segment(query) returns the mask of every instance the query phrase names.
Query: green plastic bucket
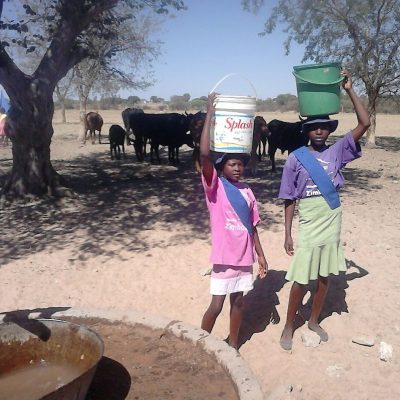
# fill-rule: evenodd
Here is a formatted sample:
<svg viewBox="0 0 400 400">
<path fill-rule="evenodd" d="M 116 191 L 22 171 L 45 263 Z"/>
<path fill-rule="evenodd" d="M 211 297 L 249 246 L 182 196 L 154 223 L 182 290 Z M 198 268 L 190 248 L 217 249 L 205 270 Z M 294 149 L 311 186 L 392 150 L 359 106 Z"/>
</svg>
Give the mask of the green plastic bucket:
<svg viewBox="0 0 400 400">
<path fill-rule="evenodd" d="M 340 75 L 341 69 L 341 62 L 332 62 L 328 63 L 314 64 L 294 66 L 293 74 L 296 80 L 297 91 L 300 115 L 308 117 L 311 116 L 335 114 L 340 111 L 340 84 L 344 78 Z"/>
</svg>

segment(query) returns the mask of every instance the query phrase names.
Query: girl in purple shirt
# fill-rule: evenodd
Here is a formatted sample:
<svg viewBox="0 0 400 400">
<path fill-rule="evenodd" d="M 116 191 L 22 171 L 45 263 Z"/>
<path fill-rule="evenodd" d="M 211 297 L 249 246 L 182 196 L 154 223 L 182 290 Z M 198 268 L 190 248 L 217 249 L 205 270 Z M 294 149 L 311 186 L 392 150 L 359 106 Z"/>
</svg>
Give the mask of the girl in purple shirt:
<svg viewBox="0 0 400 400">
<path fill-rule="evenodd" d="M 283 172 L 279 197 L 285 200 L 285 242 L 284 246 L 287 254 L 293 258 L 285 279 L 293 281 L 288 304 L 287 317 L 280 341 L 281 347 L 286 350 L 291 350 L 295 318 L 306 291 L 305 285 L 311 280 L 317 280 L 317 286 L 312 305 L 311 315 L 307 326 L 319 335 L 322 341 L 328 341 L 328 334 L 319 324 L 319 318 L 327 293 L 330 274 L 338 275 L 339 271 L 345 271 L 346 267 L 342 247 L 340 242 L 341 220 L 341 206 L 331 209 L 307 171 L 292 152 L 286 161 Z M 358 141 L 367 130 L 370 125 L 369 114 L 352 88 L 351 75 L 343 69 L 342 74 L 344 78 L 342 85 L 352 101 L 358 120 L 357 126 L 332 146 L 327 146 L 326 141 L 330 133 L 337 129 L 338 120 L 330 120 L 329 116 L 315 117 L 309 119 L 303 125 L 303 129 L 308 135 L 310 142 L 308 149 L 316 158 L 328 175 L 337 191 L 343 186 L 344 180 L 341 169 L 349 162 L 361 156 L 361 151 Z M 299 200 L 299 233 L 295 252 L 291 232 L 296 200 Z"/>
<path fill-rule="evenodd" d="M 256 253 L 258 257 L 259 274 L 262 279 L 266 276 L 268 267 L 258 235 L 256 226 L 260 220 L 254 195 L 250 188 L 246 184 L 239 182 L 244 171 L 244 167 L 251 157 L 247 154 L 223 154 L 213 163 L 210 156 L 210 130 L 214 109 L 215 93 L 211 93 L 208 98 L 207 112 L 200 140 L 200 152 L 202 171 L 202 181 L 206 196 L 207 205 L 210 215 L 212 248 L 211 259 L 213 266 L 211 277 L 210 292 L 212 296 L 211 302 L 202 319 L 201 328 L 210 333 L 223 306 L 226 296 L 230 294 L 230 330 L 228 344 L 236 349 L 238 348 L 238 337 L 244 309 L 244 303 L 243 292 L 251 290 L 253 286 L 253 265 Z M 217 176 L 217 168 L 221 176 Z"/>
</svg>

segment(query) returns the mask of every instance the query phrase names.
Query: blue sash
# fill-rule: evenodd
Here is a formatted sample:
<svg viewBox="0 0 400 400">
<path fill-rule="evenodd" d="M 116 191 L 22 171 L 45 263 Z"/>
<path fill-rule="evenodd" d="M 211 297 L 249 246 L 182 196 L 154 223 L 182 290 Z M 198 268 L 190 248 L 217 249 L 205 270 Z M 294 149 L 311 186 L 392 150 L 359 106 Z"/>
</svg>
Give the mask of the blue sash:
<svg viewBox="0 0 400 400">
<path fill-rule="evenodd" d="M 242 223 L 246 228 L 251 236 L 253 235 L 253 226 L 250 217 L 250 210 L 248 205 L 245 199 L 238 188 L 223 177 L 220 177 L 222 182 L 228 199 L 234 210 L 239 217 Z"/>
<path fill-rule="evenodd" d="M 327 173 L 318 161 L 304 145 L 293 152 L 297 159 L 303 166 L 307 171 L 314 182 L 317 186 L 322 195 L 327 202 L 331 209 L 339 208 L 340 204 L 340 200 L 339 195 L 336 189 Z"/>
</svg>

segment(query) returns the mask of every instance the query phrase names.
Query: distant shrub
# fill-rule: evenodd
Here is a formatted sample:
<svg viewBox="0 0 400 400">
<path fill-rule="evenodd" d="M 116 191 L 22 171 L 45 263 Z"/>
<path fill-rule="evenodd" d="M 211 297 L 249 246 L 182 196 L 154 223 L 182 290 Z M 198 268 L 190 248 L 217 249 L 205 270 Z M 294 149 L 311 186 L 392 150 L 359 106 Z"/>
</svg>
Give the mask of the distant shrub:
<svg viewBox="0 0 400 400">
<path fill-rule="evenodd" d="M 202 111 L 206 111 L 207 105 L 207 100 L 196 98 L 198 99 L 194 99 L 189 103 L 191 109 Z"/>
</svg>

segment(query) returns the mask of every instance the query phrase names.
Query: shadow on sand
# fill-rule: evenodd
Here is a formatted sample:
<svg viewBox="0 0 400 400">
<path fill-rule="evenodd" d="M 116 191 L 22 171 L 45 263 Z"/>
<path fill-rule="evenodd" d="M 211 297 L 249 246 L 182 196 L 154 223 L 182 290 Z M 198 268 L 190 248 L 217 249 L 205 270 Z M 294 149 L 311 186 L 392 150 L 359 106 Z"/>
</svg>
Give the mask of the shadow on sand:
<svg viewBox="0 0 400 400">
<path fill-rule="evenodd" d="M 277 324 L 280 322 L 280 316 L 276 307 L 280 304 L 278 294 L 286 282 L 285 277 L 286 271 L 269 270 L 266 279 L 257 278 L 254 283 L 254 288 L 244 296 L 245 302 L 245 309 L 243 318 L 239 333 L 238 347 L 240 348 L 244 343 L 250 340 L 253 334 L 263 332 L 270 323 Z"/>
<path fill-rule="evenodd" d="M 255 334 L 265 331 L 270 323 L 275 324 L 279 324 L 281 319 L 276 306 L 280 304 L 278 294 L 285 284 L 290 282 L 285 280 L 286 271 L 280 271 L 270 270 L 265 280 L 258 277 L 254 283 L 254 288 L 245 297 L 245 310 L 242 323 L 239 334 L 239 348 Z M 339 274 L 338 276 L 330 275 L 330 284 L 326 300 L 320 318 L 321 321 L 336 313 L 348 312 L 348 307 L 346 301 L 346 291 L 349 287 L 348 282 L 365 276 L 369 273 L 365 269 L 357 265 L 351 260 L 346 260 L 347 271 Z M 301 327 L 310 319 L 312 303 L 316 287 L 316 281 L 307 285 L 305 298 L 310 294 L 305 303 L 301 305 L 295 321 L 295 330 Z"/>
<path fill-rule="evenodd" d="M 50 253 L 72 247 L 69 263 L 77 261 L 82 264 L 93 256 L 113 257 L 122 260 L 121 252 L 114 249 L 123 247 L 127 252 L 147 251 L 156 246 L 161 248 L 192 241 L 193 237 L 207 239 L 209 234 L 209 218 L 199 175 L 195 172 L 191 150 L 181 151 L 181 163 L 178 167 L 166 165 L 166 158 L 163 154 L 163 165 L 152 165 L 146 162 L 138 164 L 132 152 L 127 151 L 127 158 L 122 160 L 111 160 L 106 145 L 104 150 L 77 157 L 51 161 L 54 167 L 73 191 L 78 195 L 78 199 L 64 199 L 60 202 L 47 200 L 21 204 L 11 204 L 0 210 L 0 230 L 5 233 L 0 244 L 0 265 L 43 251 Z M 260 205 L 276 205 L 283 208 L 281 200 L 277 199 L 283 165 L 286 157 L 276 161 L 277 173 L 270 172 L 270 163 L 265 157 L 258 167 L 258 172 L 255 177 L 245 176 Z M 360 192 L 381 190 L 378 179 L 381 173 L 373 170 L 347 167 L 344 171 L 348 183 L 343 190 L 343 195 L 360 197 Z M 262 228 L 273 231 L 276 224 L 283 224 L 282 214 L 269 212 L 267 216 L 262 214 Z M 152 230 L 156 222 L 169 234 L 168 240 L 148 241 L 145 233 Z M 388 151 L 397 152 L 400 148 L 398 138 L 377 138 L 377 145 Z M 3 159 L 0 163 L 0 187 L 5 183 L 7 172 L 13 162 Z M 184 231 L 176 229 L 178 222 Z"/>
<path fill-rule="evenodd" d="M 336 276 L 334 275 L 330 276 L 329 283 L 329 288 L 323 309 L 321 313 L 320 320 L 321 321 L 336 313 L 340 315 L 342 312 L 349 313 L 348 306 L 346 302 L 346 291 L 349 287 L 348 282 L 352 281 L 352 280 L 361 278 L 367 275 L 368 271 L 357 265 L 354 261 L 346 259 L 347 272 L 343 272 Z M 317 282 L 313 282 L 306 286 L 310 294 L 310 295 L 306 302 L 300 307 L 299 313 L 304 320 L 309 320 L 311 313 L 311 309 Z"/>
<path fill-rule="evenodd" d="M 0 264 L 3 265 L 14 260 L 43 251 L 50 253 L 58 251 L 68 247 L 72 248 L 68 262 L 73 263 L 77 261 L 82 264 L 94 256 L 105 256 L 123 260 L 121 253 L 115 249 L 123 247 L 127 252 L 147 251 L 155 247 L 165 248 L 172 245 L 190 243 L 194 237 L 207 240 L 209 233 L 209 217 L 199 174 L 195 171 L 191 156 L 191 151 L 182 152 L 180 166 L 160 165 L 151 165 L 147 162 L 139 163 L 134 160 L 132 155 L 123 160 L 110 160 L 108 153 L 97 153 L 68 160 L 53 161 L 55 168 L 65 178 L 68 187 L 78 194 L 78 198 L 58 201 L 45 200 L 21 204 L 16 203 L 0 210 L 0 230 L 8 232 L 0 243 Z M 278 184 L 280 176 L 276 174 L 265 174 L 265 178 L 257 178 L 258 182 L 263 181 L 262 185 L 257 184 L 263 199 L 270 202 L 275 195 L 272 191 Z M 156 241 L 147 239 L 147 233 L 153 230 L 156 222 L 168 236 Z M 270 216 L 262 225 L 268 229 L 271 224 L 280 223 L 277 216 Z M 5 180 L 5 172 L 0 161 L 0 186 Z M 178 224 L 183 229 L 177 229 Z"/>
</svg>

